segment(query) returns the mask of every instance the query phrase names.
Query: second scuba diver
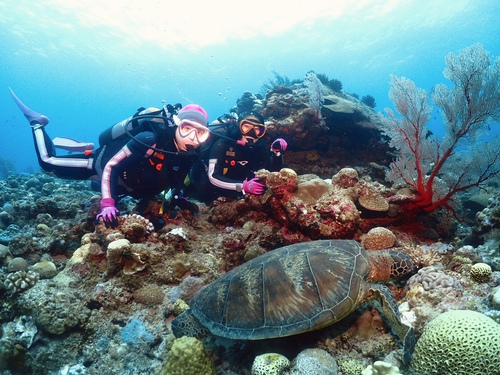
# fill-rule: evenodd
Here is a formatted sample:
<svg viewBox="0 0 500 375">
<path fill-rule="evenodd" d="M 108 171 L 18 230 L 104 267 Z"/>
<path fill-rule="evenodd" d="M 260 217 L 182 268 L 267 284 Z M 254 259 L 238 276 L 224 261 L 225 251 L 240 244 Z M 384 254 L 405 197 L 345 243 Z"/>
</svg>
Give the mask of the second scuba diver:
<svg viewBox="0 0 500 375">
<path fill-rule="evenodd" d="M 259 178 L 255 177 L 255 172 L 262 168 L 271 171 L 279 171 L 283 165 L 283 153 L 287 147 L 287 142 L 281 138 L 274 140 L 269 147 L 264 138 L 267 128 L 261 115 L 256 113 L 245 115 L 239 122 L 235 116 L 226 115 L 210 125 L 210 128 L 223 128 L 225 132 L 213 131 L 214 135 L 219 137 L 210 148 L 208 156 L 203 156 L 206 172 L 205 183 L 199 181 L 195 184 L 201 200 L 208 202 L 221 196 L 237 198 L 245 194 L 262 195 L 265 191 L 265 185 Z"/>
</svg>

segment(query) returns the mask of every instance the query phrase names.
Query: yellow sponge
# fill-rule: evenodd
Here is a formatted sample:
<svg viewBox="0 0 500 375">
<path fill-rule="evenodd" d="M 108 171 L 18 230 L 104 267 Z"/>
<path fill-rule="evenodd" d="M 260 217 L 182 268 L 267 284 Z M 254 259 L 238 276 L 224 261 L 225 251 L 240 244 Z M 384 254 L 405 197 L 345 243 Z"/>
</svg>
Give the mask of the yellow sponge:
<svg viewBox="0 0 500 375">
<path fill-rule="evenodd" d="M 198 339 L 191 337 L 184 336 L 175 340 L 171 349 L 167 354 L 163 370 L 163 375 L 215 375 L 215 371 L 202 343 Z"/>
</svg>

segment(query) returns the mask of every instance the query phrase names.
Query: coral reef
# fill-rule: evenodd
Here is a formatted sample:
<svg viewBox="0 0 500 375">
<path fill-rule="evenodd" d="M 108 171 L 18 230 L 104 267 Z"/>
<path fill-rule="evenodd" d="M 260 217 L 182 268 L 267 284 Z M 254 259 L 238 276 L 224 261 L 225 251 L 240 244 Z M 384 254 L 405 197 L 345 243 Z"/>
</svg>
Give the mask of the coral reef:
<svg viewBox="0 0 500 375">
<path fill-rule="evenodd" d="M 300 174 L 314 173 L 326 178 L 333 170 L 352 165 L 365 165 L 366 161 L 372 161 L 378 164 L 387 165 L 389 161 L 385 153 L 389 151 L 386 141 L 381 137 L 382 125 L 378 116 L 371 108 L 352 96 L 343 92 L 336 86 L 332 89 L 329 85 L 321 84 L 313 72 L 309 72 L 307 77 L 317 79 L 306 79 L 302 82 L 295 83 L 283 81 L 279 84 L 269 87 L 263 105 L 259 105 L 267 123 L 269 137 L 284 136 L 291 147 L 287 154 L 287 163 Z"/>
<path fill-rule="evenodd" d="M 377 191 L 382 197 L 391 193 L 353 168 L 341 169 L 328 180 L 312 174 L 300 175 L 286 168 L 278 172 L 259 171 L 259 175 L 267 181 L 269 189 L 264 196 L 235 200 L 218 200 L 209 206 L 201 206 L 199 217 L 193 218 L 179 213 L 176 218 L 167 218 L 165 227 L 159 231 L 151 231 L 149 222 L 139 215 L 121 217 L 118 229 L 106 228 L 102 225 L 89 226 L 88 219 L 94 208 L 92 195 L 88 194 L 89 204 L 72 219 L 40 213 L 30 216 L 17 215 L 18 202 L 13 200 L 13 222 L 0 233 L 8 244 L 0 246 L 0 274 L 4 280 L 18 268 L 37 275 L 39 279 L 32 287 L 14 292 L 2 283 L 4 298 L 0 315 L 10 326 L 20 319 L 13 311 L 20 311 L 37 326 L 37 333 L 22 360 L 29 371 L 46 365 L 54 371 L 69 369 L 77 363 L 91 363 L 89 370 L 104 373 L 111 364 L 122 370 L 129 358 L 144 373 L 151 373 L 161 368 L 168 350 L 169 314 L 178 315 L 187 308 L 191 297 L 204 286 L 245 261 L 281 246 L 317 238 L 359 238 L 366 246 L 366 237 L 380 231 L 385 233 L 385 226 L 375 225 L 389 217 L 387 212 L 368 214 L 358 201 L 363 190 Z M 421 332 L 428 321 L 449 308 L 479 309 L 495 319 L 500 315 L 491 309 L 496 295 L 492 290 L 500 278 L 493 270 L 487 282 L 477 283 L 473 278 L 473 264 L 481 263 L 482 258 L 471 245 L 457 248 L 445 243 L 416 244 L 420 241 L 392 224 L 391 231 L 397 238 L 396 244 L 410 255 L 421 270 L 409 280 L 406 289 L 393 287 L 394 296 L 402 300 L 401 311 L 404 318 L 415 325 L 417 332 Z M 316 345 L 334 356 L 345 371 L 356 368 L 359 374 L 368 364 L 392 352 L 398 346 L 375 309 L 359 311 L 359 315 L 345 327 L 343 334 L 319 340 Z M 232 367 L 235 372 L 250 371 L 251 364 L 232 363 L 227 351 L 212 343 L 214 365 Z M 67 353 L 37 363 L 34 359 L 45 353 L 44 346 L 38 344 L 36 337 L 49 342 L 52 351 L 61 351 L 49 337 L 64 337 Z M 16 355 L 15 342 L 21 343 L 19 336 L 9 335 L 0 344 L 4 349 L 5 368 Z M 57 179 L 40 178 L 59 191 Z M 72 347 L 86 347 L 84 354 L 78 357 Z M 89 357 L 99 357 L 97 361 L 85 362 Z M 66 191 L 73 191 L 72 185 L 66 185 Z M 74 200 L 82 200 L 82 195 L 75 195 Z M 25 183 L 21 177 L 19 188 Z"/>
<path fill-rule="evenodd" d="M 432 374 L 452 375 L 471 374 L 493 374 L 498 373 L 500 366 L 500 325 L 481 313 L 463 310 L 456 310 L 443 313 L 427 324 L 420 338 L 417 343 L 412 361 L 412 367 L 420 375 Z"/>
<path fill-rule="evenodd" d="M 388 187 L 384 177 L 394 154 L 381 130 L 382 123 L 378 115 L 354 96 L 343 92 L 341 84 L 318 74 L 323 101 L 312 102 L 306 81 L 277 80 L 265 96 L 244 92 L 233 110 L 240 115 L 252 111 L 263 113 L 267 126 L 266 142 L 278 137 L 285 138 L 290 145 L 284 156 L 286 168 L 278 172 L 256 171 L 268 188 L 264 195 L 232 199 L 222 197 L 208 204 L 200 204 L 197 216 L 181 210 L 172 215 L 152 211 L 146 218 L 138 211 L 136 199 L 123 198 L 118 205 L 121 214 L 117 229 L 94 223 L 101 197 L 90 190 L 87 182 L 60 180 L 48 174 L 8 174 L 0 183 L 0 320 L 2 331 L 0 339 L 0 367 L 2 374 L 137 374 L 182 373 L 182 368 L 172 368 L 184 360 L 186 373 L 251 374 L 252 359 L 263 353 L 280 353 L 294 361 L 288 372 L 298 374 L 325 361 L 328 371 L 335 371 L 333 362 L 338 362 L 338 374 L 359 375 L 369 364 L 373 373 L 383 370 L 377 361 L 390 363 L 406 375 L 410 370 L 401 363 L 401 344 L 392 336 L 375 303 L 364 303 L 348 317 L 330 327 L 300 335 L 256 342 L 207 337 L 202 344 L 185 338 L 173 339 L 170 324 L 173 318 L 187 309 L 194 294 L 224 274 L 252 259 L 286 245 L 318 239 L 355 239 L 369 248 L 391 248 L 404 251 L 410 256 L 419 271 L 408 280 L 389 284 L 403 319 L 413 325 L 418 338 L 437 315 L 450 310 L 468 310 L 480 312 L 500 323 L 500 195 L 492 187 L 487 194 L 456 196 L 469 204 L 466 211 L 456 207 L 457 216 L 467 219 L 461 223 L 439 211 L 408 215 L 400 208 L 420 195 L 400 182 Z M 161 218 L 166 226 L 155 230 L 151 223 Z M 151 208 L 160 207 L 162 202 L 152 201 Z"/>
</svg>

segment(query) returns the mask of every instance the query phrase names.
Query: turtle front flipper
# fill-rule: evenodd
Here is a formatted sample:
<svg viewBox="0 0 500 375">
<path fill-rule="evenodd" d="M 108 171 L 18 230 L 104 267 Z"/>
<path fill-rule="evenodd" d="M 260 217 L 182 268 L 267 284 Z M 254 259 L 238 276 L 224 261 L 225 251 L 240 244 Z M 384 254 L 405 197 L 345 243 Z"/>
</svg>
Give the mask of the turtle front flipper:
<svg viewBox="0 0 500 375">
<path fill-rule="evenodd" d="M 192 313 L 190 308 L 178 316 L 172 321 L 171 326 L 172 332 L 177 339 L 183 336 L 187 336 L 194 337 L 200 339 L 209 336 L 210 334 L 209 330 L 204 327 Z"/>
<path fill-rule="evenodd" d="M 382 312 L 392 328 L 393 328 L 403 345 L 403 361 L 405 364 L 409 364 L 416 343 L 416 339 L 414 335 L 414 331 L 413 327 L 407 325 L 402 322 L 397 304 L 391 292 L 385 285 L 379 284 L 372 284 L 369 290 L 373 295 L 373 298 L 378 300 L 382 308 Z"/>
<path fill-rule="evenodd" d="M 411 359 L 416 343 L 416 338 L 414 332 L 414 328 L 410 326 L 408 326 L 401 322 L 402 327 L 403 326 L 407 329 L 404 338 L 402 339 L 403 343 L 403 362 L 407 365 L 410 363 Z"/>
</svg>

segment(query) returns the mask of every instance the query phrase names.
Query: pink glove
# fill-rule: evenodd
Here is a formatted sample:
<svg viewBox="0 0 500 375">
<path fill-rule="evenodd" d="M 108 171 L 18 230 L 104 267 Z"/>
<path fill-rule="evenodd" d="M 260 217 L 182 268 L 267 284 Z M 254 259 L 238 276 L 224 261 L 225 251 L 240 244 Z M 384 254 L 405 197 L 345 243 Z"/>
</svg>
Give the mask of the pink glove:
<svg viewBox="0 0 500 375">
<path fill-rule="evenodd" d="M 110 198 L 103 198 L 100 203 L 102 209 L 101 213 L 96 216 L 96 220 L 98 221 L 102 218 L 106 228 L 113 227 L 111 228 L 116 228 L 118 225 L 117 215 L 119 214 L 119 210 L 115 207 L 115 203 L 114 199 Z"/>
<path fill-rule="evenodd" d="M 278 157 L 282 151 L 283 153 L 287 148 L 287 143 L 284 139 L 280 138 L 278 138 L 272 143 L 271 147 L 271 151 L 273 151 Z"/>
<path fill-rule="evenodd" d="M 259 178 L 254 178 L 252 179 L 243 181 L 242 186 L 243 192 L 256 195 L 260 195 L 264 193 L 265 189 L 265 184 L 261 183 Z"/>
</svg>

